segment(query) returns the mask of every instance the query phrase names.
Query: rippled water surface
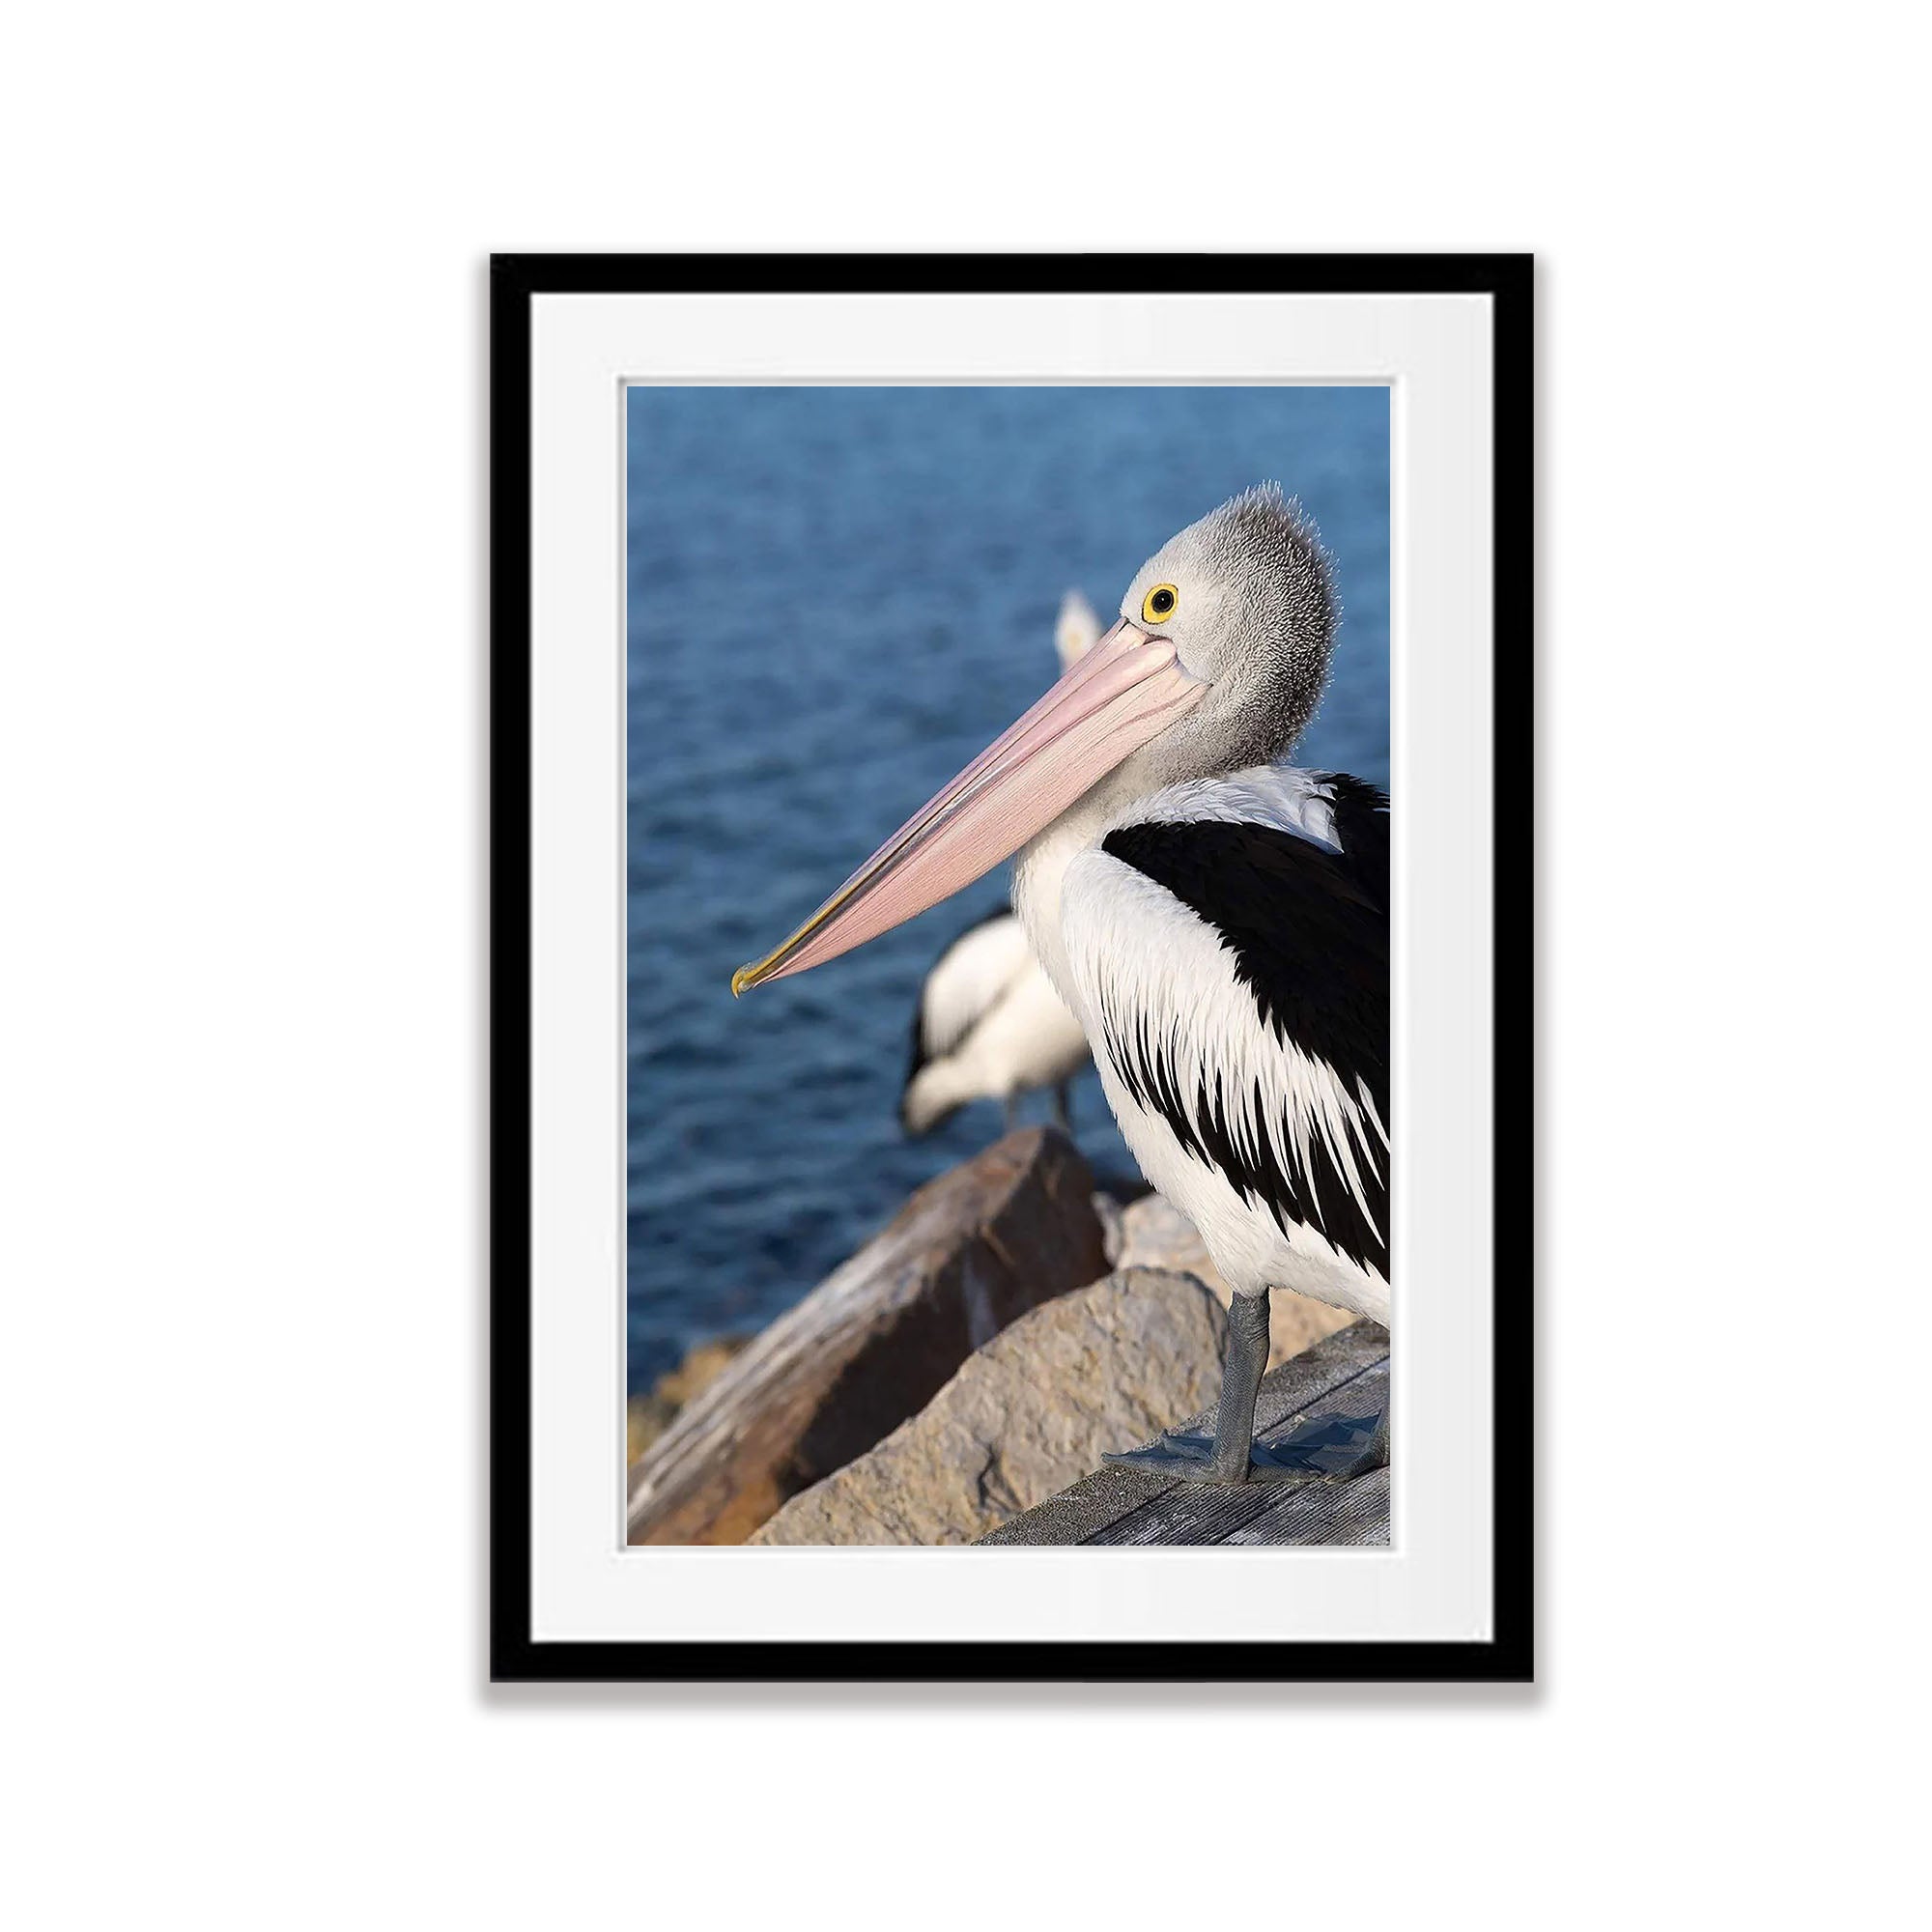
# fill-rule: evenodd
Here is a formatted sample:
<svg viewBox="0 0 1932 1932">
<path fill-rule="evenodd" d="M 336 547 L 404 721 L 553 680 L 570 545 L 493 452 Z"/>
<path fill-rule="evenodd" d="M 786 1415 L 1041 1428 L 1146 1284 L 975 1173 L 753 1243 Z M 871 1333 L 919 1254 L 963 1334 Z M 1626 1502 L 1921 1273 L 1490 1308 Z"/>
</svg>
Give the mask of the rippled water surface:
<svg viewBox="0 0 1932 1932">
<path fill-rule="evenodd" d="M 906 1143 L 895 1117 L 911 1014 L 924 971 L 955 932 L 1005 897 L 1004 872 L 851 955 L 733 1002 L 730 971 L 785 935 L 880 841 L 1053 680 L 1053 622 L 1063 589 L 1079 586 L 1107 620 L 1133 572 L 1174 531 L 1249 483 L 1272 477 L 1304 499 L 1335 558 L 1345 613 L 1333 685 L 1299 756 L 1387 782 L 1388 410 L 1383 389 L 633 388 L 628 394 L 629 1375 L 646 1385 L 698 1337 L 756 1327 L 784 1310 L 890 1217 L 914 1186 L 999 1135 L 996 1105 L 967 1107 L 928 1141 Z M 1075 1090 L 1075 1132 L 1101 1171 L 1132 1172 L 1091 1070 Z"/>
</svg>

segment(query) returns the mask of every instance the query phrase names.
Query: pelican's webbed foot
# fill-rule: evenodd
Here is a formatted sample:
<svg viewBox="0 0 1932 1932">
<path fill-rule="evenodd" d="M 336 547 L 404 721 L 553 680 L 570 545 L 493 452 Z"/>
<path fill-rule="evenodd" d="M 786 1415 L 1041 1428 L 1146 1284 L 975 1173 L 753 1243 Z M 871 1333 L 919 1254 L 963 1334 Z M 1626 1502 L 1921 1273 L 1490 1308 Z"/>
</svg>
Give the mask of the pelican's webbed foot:
<svg viewBox="0 0 1932 1932">
<path fill-rule="evenodd" d="M 1368 1441 L 1349 1462 L 1326 1472 L 1326 1479 L 1333 1482 L 1348 1481 L 1387 1465 L 1390 1458 L 1390 1426 L 1388 1409 L 1384 1407 Z"/>
<path fill-rule="evenodd" d="M 1103 1454 L 1103 1463 L 1174 1481 L 1202 1485 L 1237 1485 L 1248 1482 L 1295 1483 L 1324 1480 L 1325 1471 L 1303 1462 L 1288 1448 L 1250 1447 L 1246 1462 L 1216 1457 L 1214 1439 L 1205 1435 L 1164 1433 L 1155 1443 L 1130 1451 Z"/>
<path fill-rule="evenodd" d="M 1248 1479 L 1244 1463 L 1216 1463 L 1212 1437 L 1164 1433 L 1153 1443 L 1128 1451 L 1103 1454 L 1102 1463 L 1168 1480 L 1204 1485 L 1237 1484 Z"/>
</svg>

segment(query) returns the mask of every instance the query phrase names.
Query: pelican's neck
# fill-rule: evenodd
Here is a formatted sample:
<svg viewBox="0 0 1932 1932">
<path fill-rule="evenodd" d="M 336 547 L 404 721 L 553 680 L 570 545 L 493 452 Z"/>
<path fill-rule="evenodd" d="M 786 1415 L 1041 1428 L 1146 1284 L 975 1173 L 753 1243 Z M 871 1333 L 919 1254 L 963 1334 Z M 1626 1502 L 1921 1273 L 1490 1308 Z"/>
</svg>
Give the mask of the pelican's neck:
<svg viewBox="0 0 1932 1932">
<path fill-rule="evenodd" d="M 1100 839 L 1119 804 L 1098 795 L 1105 787 L 1098 787 L 1056 819 L 1024 847 L 1016 860 L 1011 902 L 1026 930 L 1033 951 L 1063 1001 L 1077 1014 L 1081 1009 L 1066 962 L 1061 924 L 1062 891 L 1067 867 L 1075 857 Z"/>
<path fill-rule="evenodd" d="M 1145 816 L 1175 821 L 1224 820 L 1271 826 L 1338 851 L 1332 791 L 1321 783 L 1321 775 L 1296 768 L 1285 754 L 1279 760 L 1208 778 L 1179 781 L 1142 793 L 1126 785 L 1100 783 L 1027 844 L 1016 859 L 1011 900 L 1035 953 L 1063 1001 L 1077 1014 L 1082 1010 L 1066 960 L 1062 931 L 1063 890 L 1068 867 L 1077 856 L 1099 843 L 1111 828 Z"/>
</svg>

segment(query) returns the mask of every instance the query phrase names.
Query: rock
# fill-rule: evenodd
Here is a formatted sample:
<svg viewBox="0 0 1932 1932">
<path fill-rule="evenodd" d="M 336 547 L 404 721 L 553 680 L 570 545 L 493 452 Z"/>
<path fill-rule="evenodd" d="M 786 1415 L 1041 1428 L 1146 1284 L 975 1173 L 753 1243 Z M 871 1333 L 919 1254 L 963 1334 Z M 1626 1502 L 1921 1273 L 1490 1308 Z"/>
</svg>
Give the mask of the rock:
<svg viewBox="0 0 1932 1932">
<path fill-rule="evenodd" d="M 1225 1318 L 1210 1293 L 1185 1273 L 1133 1267 L 1035 1309 L 972 1356 L 924 1409 L 846 1467 L 795 1497 L 749 1540 L 759 1545 L 945 1545 L 969 1543 L 1075 1483 L 1098 1466 L 1102 1452 L 1131 1447 L 1216 1400 Z"/>
<path fill-rule="evenodd" d="M 1115 1266 L 1180 1269 L 1203 1280 L 1225 1308 L 1232 1291 L 1214 1265 L 1191 1222 L 1164 1197 L 1155 1191 L 1120 1210 L 1120 1244 Z M 1287 1291 L 1275 1290 L 1270 1297 L 1270 1370 L 1356 1320 L 1353 1314 Z"/>
<path fill-rule="evenodd" d="M 886 1230 L 758 1337 L 682 1411 L 630 1472 L 629 1538 L 632 1543 L 739 1543 L 793 1495 L 851 1462 L 925 1406 L 969 1355 L 1027 1311 L 1105 1273 L 1101 1230 L 1091 1204 L 1092 1175 L 1071 1143 L 1052 1128 L 1019 1130 L 919 1190 Z"/>
<path fill-rule="evenodd" d="M 698 1344 L 690 1350 L 678 1366 L 660 1377 L 650 1391 L 631 1397 L 627 1405 L 627 1462 L 633 1464 L 665 1431 L 681 1408 L 711 1383 L 752 1338 L 748 1335 L 720 1338 Z"/>
</svg>

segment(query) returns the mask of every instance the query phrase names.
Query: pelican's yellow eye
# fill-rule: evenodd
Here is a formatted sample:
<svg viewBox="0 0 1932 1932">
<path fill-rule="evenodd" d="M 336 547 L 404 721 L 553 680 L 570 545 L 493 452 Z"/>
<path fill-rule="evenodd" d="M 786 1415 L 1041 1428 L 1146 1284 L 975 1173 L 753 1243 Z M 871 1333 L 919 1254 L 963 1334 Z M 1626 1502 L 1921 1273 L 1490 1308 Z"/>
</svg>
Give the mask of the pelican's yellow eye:
<svg viewBox="0 0 1932 1932">
<path fill-rule="evenodd" d="M 1143 621 L 1156 624 L 1164 622 L 1174 614 L 1178 605 L 1178 588 L 1170 583 L 1162 583 L 1151 588 L 1143 602 Z"/>
</svg>

